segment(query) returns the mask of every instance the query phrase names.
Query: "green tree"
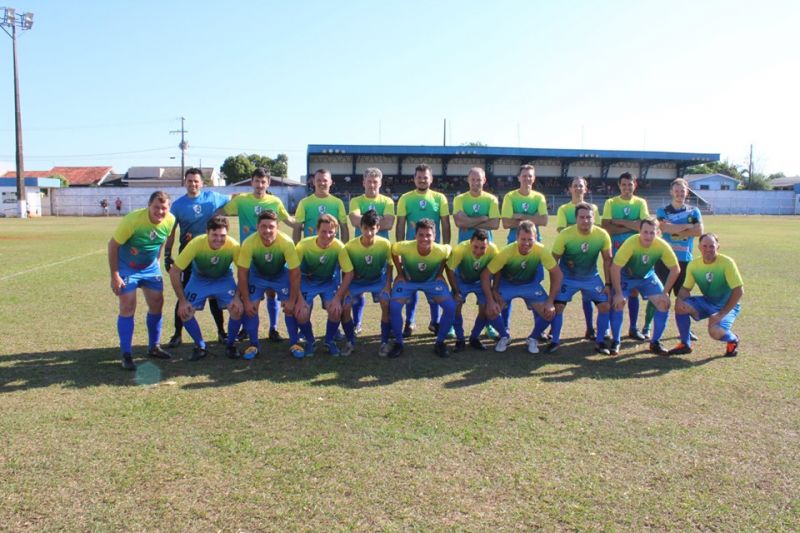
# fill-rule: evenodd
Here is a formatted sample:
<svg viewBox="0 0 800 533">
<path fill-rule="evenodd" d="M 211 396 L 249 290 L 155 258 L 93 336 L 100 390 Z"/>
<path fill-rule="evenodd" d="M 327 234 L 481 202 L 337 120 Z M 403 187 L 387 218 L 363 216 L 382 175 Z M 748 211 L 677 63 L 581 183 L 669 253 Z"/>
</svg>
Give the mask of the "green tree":
<svg viewBox="0 0 800 533">
<path fill-rule="evenodd" d="M 739 189 L 744 190 L 753 190 L 758 191 L 771 190 L 773 186 L 769 183 L 769 179 L 763 174 L 754 172 L 752 176 L 748 176 L 746 171 L 744 171 L 743 182 L 739 185 Z"/>
<path fill-rule="evenodd" d="M 56 179 L 58 179 L 61 183 L 60 187 L 64 188 L 68 188 L 70 184 L 66 177 L 60 174 L 54 174 L 49 176 L 49 178 Z"/>
<path fill-rule="evenodd" d="M 686 171 L 687 174 L 712 174 L 717 173 L 732 177 L 742 182 L 742 169 L 739 169 L 736 165 L 732 164 L 726 160 L 717 162 L 707 163 L 690 167 Z"/>
<path fill-rule="evenodd" d="M 288 172 L 288 157 L 284 154 L 279 154 L 274 160 L 268 156 L 257 154 L 240 154 L 226 158 L 221 167 L 221 171 L 225 176 L 226 184 L 232 184 L 250 178 L 253 172 L 256 168 L 263 167 L 269 170 L 272 176 L 282 177 L 286 177 Z"/>
</svg>

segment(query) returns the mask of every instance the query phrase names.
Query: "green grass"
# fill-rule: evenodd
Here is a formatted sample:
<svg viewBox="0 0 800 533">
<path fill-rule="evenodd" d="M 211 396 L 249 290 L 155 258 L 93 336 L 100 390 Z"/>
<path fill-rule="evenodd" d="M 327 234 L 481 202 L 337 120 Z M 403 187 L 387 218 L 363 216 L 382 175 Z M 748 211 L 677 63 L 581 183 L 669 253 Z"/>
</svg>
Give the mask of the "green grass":
<svg viewBox="0 0 800 533">
<path fill-rule="evenodd" d="M 0 530 L 370 530 L 629 529 L 798 530 L 800 526 L 800 369 L 797 328 L 800 252 L 795 240 L 799 218 L 708 217 L 707 229 L 720 233 L 723 252 L 736 258 L 746 284 L 743 311 L 734 328 L 742 338 L 740 358 L 721 359 L 723 347 L 703 334 L 691 357 L 661 359 L 626 341 L 618 358 L 592 355 L 590 343 L 579 340 L 584 328 L 579 302 L 568 306 L 562 350 L 555 356 L 529 356 L 522 342 L 531 325 L 521 306 L 515 306 L 513 332 L 517 340 L 506 354 L 466 352 L 441 361 L 432 354 L 430 335 L 416 334 L 402 359 L 378 359 L 376 306 L 369 304 L 366 338 L 351 358 L 292 361 L 283 345 L 266 344 L 266 353 L 251 363 L 216 357 L 189 364 L 190 346 L 179 348 L 177 362 L 143 364 L 137 377 L 120 369 L 115 328 L 116 301 L 109 288 L 105 245 L 118 219 L 60 218 L 0 221 L 0 466 Z M 137 355 L 145 350 L 144 304 L 140 299 L 135 340 Z M 170 334 L 174 297 L 167 291 L 165 337 Z M 207 311 L 200 318 L 208 335 L 214 330 Z M 427 324 L 427 305 L 420 305 L 419 325 Z M 674 343 L 675 325 L 669 325 L 667 345 Z M 548 227 L 544 242 L 551 243 L 554 232 Z"/>
</svg>

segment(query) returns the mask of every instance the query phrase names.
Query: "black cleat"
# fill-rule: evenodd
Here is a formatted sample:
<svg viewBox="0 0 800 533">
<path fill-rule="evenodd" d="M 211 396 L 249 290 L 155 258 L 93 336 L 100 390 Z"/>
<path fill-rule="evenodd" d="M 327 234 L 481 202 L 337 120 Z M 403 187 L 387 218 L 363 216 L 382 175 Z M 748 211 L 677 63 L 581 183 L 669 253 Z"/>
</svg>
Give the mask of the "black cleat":
<svg viewBox="0 0 800 533">
<path fill-rule="evenodd" d="M 434 351 L 437 356 L 441 358 L 447 358 L 450 354 L 449 350 L 444 342 L 436 342 L 434 346 Z"/>
<path fill-rule="evenodd" d="M 612 343 L 609 349 L 609 355 L 614 356 L 619 355 L 621 346 L 620 347 L 620 343 L 619 343 L 613 342 L 615 343 Z"/>
<path fill-rule="evenodd" d="M 433 324 L 433 323 L 428 325 L 428 331 L 434 335 L 434 336 L 438 336 L 439 328 L 439 324 Z"/>
<path fill-rule="evenodd" d="M 284 339 L 280 334 L 277 329 L 270 329 L 268 336 L 268 340 L 271 342 L 280 342 L 284 341 Z"/>
<path fill-rule="evenodd" d="M 738 354 L 738 345 L 739 343 L 738 338 L 734 341 L 726 343 L 726 349 L 724 357 L 736 357 Z"/>
<path fill-rule="evenodd" d="M 179 347 L 182 343 L 182 338 L 181 334 L 176 334 L 171 337 L 167 345 L 167 347 L 173 349 Z"/>
<path fill-rule="evenodd" d="M 455 353 L 464 351 L 466 348 L 466 341 L 462 339 L 460 340 L 456 340 L 453 351 Z"/>
<path fill-rule="evenodd" d="M 194 346 L 192 354 L 189 360 L 193 362 L 198 361 L 203 358 L 207 356 L 207 350 L 198 346 Z"/>
<path fill-rule="evenodd" d="M 584 335 L 584 339 L 589 340 L 595 340 L 596 336 L 596 331 L 592 328 L 587 328 Z"/>
<path fill-rule="evenodd" d="M 594 351 L 599 354 L 606 355 L 610 355 L 610 352 L 606 346 L 602 343 L 596 343 L 594 347 Z"/>
<path fill-rule="evenodd" d="M 389 358 L 399 358 L 403 353 L 403 345 L 396 342 L 395 342 L 392 347 L 387 356 Z"/>
<path fill-rule="evenodd" d="M 647 340 L 647 337 L 641 333 L 638 329 L 631 329 L 628 333 L 628 337 L 631 339 L 638 341 L 643 341 Z"/>
<path fill-rule="evenodd" d="M 543 353 L 548 354 L 552 354 L 556 353 L 560 346 L 560 344 L 558 343 L 550 342 L 542 349 Z"/>
<path fill-rule="evenodd" d="M 218 343 L 221 344 L 227 344 L 227 333 L 224 331 L 219 331 L 218 334 Z"/>
<path fill-rule="evenodd" d="M 122 355 L 122 365 L 123 369 L 131 371 L 135 371 L 137 368 L 136 364 L 135 364 L 131 355 L 126 353 Z"/>
<path fill-rule="evenodd" d="M 669 356 L 669 351 L 665 349 L 663 345 L 659 341 L 655 341 L 650 343 L 649 348 L 649 352 L 660 356 Z"/>
<path fill-rule="evenodd" d="M 237 359 L 241 356 L 240 355 L 235 345 L 227 345 L 226 348 L 226 356 L 230 359 Z"/>
<path fill-rule="evenodd" d="M 692 353 L 692 348 L 681 342 L 674 348 L 668 351 L 668 355 L 672 356 L 673 355 L 687 355 Z"/>
<path fill-rule="evenodd" d="M 156 345 L 148 350 L 147 356 L 159 359 L 166 360 L 172 359 L 172 355 L 161 347 L 160 345 Z"/>
<path fill-rule="evenodd" d="M 406 323 L 403 330 L 403 335 L 402 333 L 403 338 L 408 338 L 412 335 L 414 330 L 416 329 L 416 325 L 412 324 Z"/>
<path fill-rule="evenodd" d="M 697 341 L 698 339 L 698 338 L 694 333 L 690 331 L 690 340 L 693 341 Z"/>
<path fill-rule="evenodd" d="M 543 333 L 539 335 L 536 339 L 538 342 L 543 343 L 549 343 L 552 339 L 551 335 L 548 334 L 543 332 Z"/>
<path fill-rule="evenodd" d="M 469 341 L 469 346 L 474 349 L 477 350 L 481 351 L 485 351 L 488 349 L 486 345 L 478 338 L 470 338 Z"/>
</svg>

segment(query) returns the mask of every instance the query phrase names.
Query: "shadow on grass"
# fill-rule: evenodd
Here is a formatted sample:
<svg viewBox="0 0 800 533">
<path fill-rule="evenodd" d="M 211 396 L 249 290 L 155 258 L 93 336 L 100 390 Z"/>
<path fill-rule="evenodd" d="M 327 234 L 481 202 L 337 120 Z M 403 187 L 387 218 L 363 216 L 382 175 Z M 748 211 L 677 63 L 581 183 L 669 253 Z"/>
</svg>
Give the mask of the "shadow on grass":
<svg viewBox="0 0 800 533">
<path fill-rule="evenodd" d="M 609 357 L 591 353 L 592 344 L 578 339 L 565 339 L 556 355 L 530 355 L 525 349 L 524 341 L 516 340 L 505 353 L 469 350 L 441 359 L 434 355 L 431 335 L 417 335 L 408 340 L 403 357 L 393 360 L 377 357 L 378 337 L 370 336 L 360 339 L 355 353 L 349 357 L 332 358 L 320 348 L 315 357 L 302 360 L 290 358 L 287 343 L 262 343 L 262 355 L 252 361 L 226 359 L 222 345 L 209 344 L 210 356 L 198 362 L 188 362 L 192 347 L 185 345 L 174 351 L 175 358 L 169 362 L 136 357 L 138 368 L 135 373 L 121 369 L 117 348 L 93 349 L 74 351 L 17 354 L 0 356 L 0 393 L 4 393 L 59 385 L 68 388 L 148 386 L 183 377 L 193 380 L 183 385 L 186 390 L 229 386 L 248 381 L 265 380 L 277 383 L 307 382 L 314 386 L 334 386 L 354 389 L 383 386 L 406 380 L 454 377 L 443 385 L 447 388 L 469 387 L 498 378 L 534 377 L 546 382 L 563 382 L 584 379 L 643 379 L 706 364 L 717 357 L 698 359 L 654 356 L 646 352 L 646 345 L 623 344 L 623 356 Z M 134 349 L 135 354 L 145 353 L 144 346 Z"/>
</svg>

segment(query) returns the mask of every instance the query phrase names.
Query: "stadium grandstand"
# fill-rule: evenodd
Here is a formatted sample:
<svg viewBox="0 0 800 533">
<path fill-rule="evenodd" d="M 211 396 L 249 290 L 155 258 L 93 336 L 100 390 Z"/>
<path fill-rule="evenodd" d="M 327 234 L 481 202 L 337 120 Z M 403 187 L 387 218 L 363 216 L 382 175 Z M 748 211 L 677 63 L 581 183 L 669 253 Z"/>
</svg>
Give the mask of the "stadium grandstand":
<svg viewBox="0 0 800 533">
<path fill-rule="evenodd" d="M 487 176 L 486 190 L 501 198 L 507 192 L 518 187 L 516 175 L 522 164 L 533 164 L 536 169 L 536 189 L 547 196 L 551 215 L 557 207 L 569 199 L 567 188 L 572 178 L 582 176 L 588 180 L 590 191 L 586 199 L 601 206 L 607 197 L 618 195 L 616 180 L 623 172 L 629 172 L 639 178 L 638 195 L 644 197 L 652 207 L 669 202 L 669 184 L 674 178 L 684 176 L 687 169 L 695 165 L 719 161 L 719 154 L 644 151 L 521 148 L 478 146 L 404 146 L 382 145 L 309 145 L 307 153 L 307 175 L 311 176 L 317 168 L 326 168 L 331 171 L 334 183 L 333 193 L 345 200 L 362 192 L 361 177 L 365 168 L 379 167 L 384 175 L 382 192 L 396 199 L 403 193 L 413 188 L 414 168 L 422 162 L 431 166 L 435 178 L 434 188 L 443 192 L 450 198 L 468 189 L 466 179 L 469 169 L 476 166 L 484 168 Z M 704 203 L 701 197 L 694 198 L 702 208 Z"/>
</svg>

